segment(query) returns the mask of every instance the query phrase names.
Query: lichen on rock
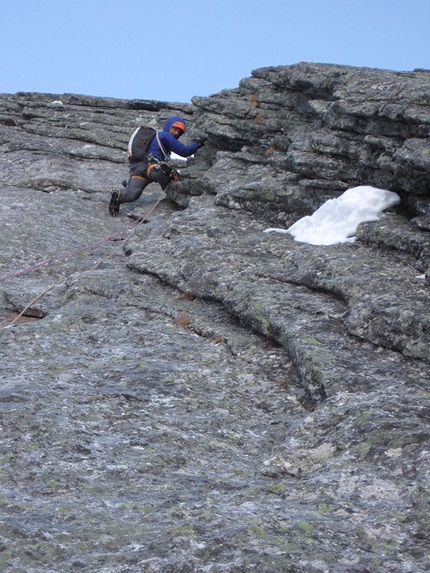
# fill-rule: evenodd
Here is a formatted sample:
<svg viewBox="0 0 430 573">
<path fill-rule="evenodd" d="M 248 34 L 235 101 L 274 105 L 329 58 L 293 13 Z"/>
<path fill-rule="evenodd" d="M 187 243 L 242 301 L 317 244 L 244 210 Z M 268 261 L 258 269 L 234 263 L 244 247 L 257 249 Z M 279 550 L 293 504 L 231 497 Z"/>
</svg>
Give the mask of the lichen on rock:
<svg viewBox="0 0 430 573">
<path fill-rule="evenodd" d="M 0 94 L 1 197 L 0 298 L 2 311 L 0 407 L 2 432 L 0 562 L 3 571 L 218 572 L 423 572 L 429 570 L 429 308 L 429 71 L 398 72 L 331 65 L 302 63 L 256 70 L 236 88 L 186 104 L 59 94 Z M 206 145 L 180 167 L 182 181 L 163 192 L 152 184 L 137 203 L 122 205 L 119 218 L 108 217 L 109 191 L 127 177 L 126 143 L 138 124 L 160 127 L 170 115 L 185 115 L 189 127 L 185 142 L 207 135 Z M 360 224 L 354 243 L 320 246 L 298 243 L 288 234 L 264 234 L 269 225 L 286 228 L 352 187 L 367 185 L 396 192 L 402 200 L 376 222 Z"/>
</svg>

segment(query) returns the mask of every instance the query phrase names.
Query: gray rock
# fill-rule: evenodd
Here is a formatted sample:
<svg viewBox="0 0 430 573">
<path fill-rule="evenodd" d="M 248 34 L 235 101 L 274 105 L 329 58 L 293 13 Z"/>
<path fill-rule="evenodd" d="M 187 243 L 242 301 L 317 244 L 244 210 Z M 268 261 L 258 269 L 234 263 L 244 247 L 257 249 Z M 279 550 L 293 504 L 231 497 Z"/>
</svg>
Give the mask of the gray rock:
<svg viewBox="0 0 430 573">
<path fill-rule="evenodd" d="M 1 368 L 0 405 L 2 434 L 0 560 L 2 571 L 181 573 L 190 572 L 423 572 L 429 570 L 429 287 L 429 71 L 399 72 L 303 63 L 294 66 L 259 69 L 233 89 L 185 104 L 136 100 L 128 101 L 67 94 L 0 94 L 1 231 L 0 266 Z M 125 147 L 130 134 L 140 123 L 161 127 L 167 116 L 185 114 L 189 127 L 185 142 L 207 134 L 207 144 L 179 168 L 183 180 L 165 191 L 152 184 L 137 203 L 121 206 L 120 218 L 108 217 L 109 191 L 127 177 Z M 289 234 L 263 233 L 269 225 L 288 226 L 348 188 L 365 184 L 389 189 L 401 195 L 401 203 L 375 223 L 360 224 L 355 242 L 323 248 L 295 242 Z"/>
<path fill-rule="evenodd" d="M 306 214 L 310 214 L 330 196 L 335 196 L 350 187 L 365 184 L 392 190 L 400 194 L 406 203 L 418 195 L 428 197 L 430 186 L 428 177 L 430 150 L 429 71 L 397 72 L 342 66 L 301 63 L 293 66 L 260 69 L 253 72 L 253 77 L 242 81 L 238 89 L 224 92 L 208 98 L 193 98 L 200 112 L 195 125 L 207 133 L 211 144 L 227 153 L 223 155 L 225 162 L 235 158 L 235 172 L 243 173 L 242 182 L 235 177 L 228 187 L 222 185 L 223 204 L 236 204 L 272 221 L 281 221 L 287 225 Z M 253 169 L 253 178 L 247 178 L 248 169 Z M 214 176 L 218 176 L 220 166 L 216 163 Z M 267 202 L 267 189 L 271 189 L 271 197 Z M 250 153 L 244 152 L 250 144 Z"/>
</svg>

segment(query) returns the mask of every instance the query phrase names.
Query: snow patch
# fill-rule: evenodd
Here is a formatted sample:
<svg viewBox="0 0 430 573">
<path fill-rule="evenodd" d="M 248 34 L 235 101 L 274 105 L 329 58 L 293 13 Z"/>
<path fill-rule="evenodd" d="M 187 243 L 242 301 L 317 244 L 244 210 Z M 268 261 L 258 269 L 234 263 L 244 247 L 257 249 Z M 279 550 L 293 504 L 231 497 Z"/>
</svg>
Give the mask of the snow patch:
<svg viewBox="0 0 430 573">
<path fill-rule="evenodd" d="M 268 228 L 264 232 L 290 233 L 296 241 L 316 245 L 331 245 L 346 242 L 353 242 L 357 227 L 360 223 L 365 222 L 377 221 L 382 215 L 384 210 L 400 202 L 400 197 L 395 193 L 388 190 L 380 189 L 370 186 L 359 186 L 346 191 L 338 198 L 329 200 L 310 216 L 304 217 L 287 229 Z"/>
</svg>

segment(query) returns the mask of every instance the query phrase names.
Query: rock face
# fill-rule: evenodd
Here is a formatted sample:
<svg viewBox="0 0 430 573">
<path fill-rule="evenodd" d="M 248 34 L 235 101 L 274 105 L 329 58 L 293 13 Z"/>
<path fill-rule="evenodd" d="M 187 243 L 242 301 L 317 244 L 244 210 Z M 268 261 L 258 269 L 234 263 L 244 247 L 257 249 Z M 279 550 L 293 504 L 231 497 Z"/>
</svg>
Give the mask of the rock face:
<svg viewBox="0 0 430 573">
<path fill-rule="evenodd" d="M 127 101 L 83 96 L 21 93 L 0 96 L 1 196 L 0 298 L 2 311 L 0 408 L 2 433 L 0 561 L 2 572 L 82 571 L 166 573 L 313 572 L 423 572 L 429 570 L 430 290 L 430 72 L 425 70 L 403 73 L 328 65 L 302 64 L 256 70 L 235 89 L 193 100 L 192 105 L 137 100 Z M 123 205 L 118 219 L 108 217 L 109 191 L 127 177 L 125 148 L 131 132 L 141 123 L 160 127 L 169 116 L 179 114 L 188 120 L 187 141 L 205 133 L 208 143 L 181 168 L 182 181 L 167 188 L 167 197 L 153 184 L 137 203 Z M 290 235 L 262 233 L 269 226 L 288 226 L 348 188 L 369 184 L 399 193 L 402 202 L 377 222 L 360 225 L 355 242 L 321 248 L 296 242 Z"/>
</svg>

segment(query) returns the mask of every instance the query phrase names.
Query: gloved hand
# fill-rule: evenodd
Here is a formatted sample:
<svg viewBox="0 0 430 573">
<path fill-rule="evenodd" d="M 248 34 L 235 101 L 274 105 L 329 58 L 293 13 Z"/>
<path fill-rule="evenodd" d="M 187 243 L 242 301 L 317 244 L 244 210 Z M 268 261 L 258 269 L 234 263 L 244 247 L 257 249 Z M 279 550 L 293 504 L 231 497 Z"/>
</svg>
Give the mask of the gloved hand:
<svg viewBox="0 0 430 573">
<path fill-rule="evenodd" d="M 197 143 L 199 144 L 199 148 L 200 148 L 205 145 L 206 142 L 208 138 L 206 137 L 208 136 L 203 136 L 197 139 Z"/>
<path fill-rule="evenodd" d="M 173 169 L 170 175 L 170 177 L 173 182 L 177 182 L 181 180 L 179 172 L 177 170 Z"/>
<path fill-rule="evenodd" d="M 168 176 L 170 176 L 173 170 L 167 163 L 162 162 L 161 164 L 160 162 L 160 168 L 163 173 Z"/>
<path fill-rule="evenodd" d="M 159 168 L 162 172 L 165 177 L 175 182 L 180 180 L 179 172 L 166 163 L 162 162 L 161 164 L 160 162 Z"/>
</svg>

